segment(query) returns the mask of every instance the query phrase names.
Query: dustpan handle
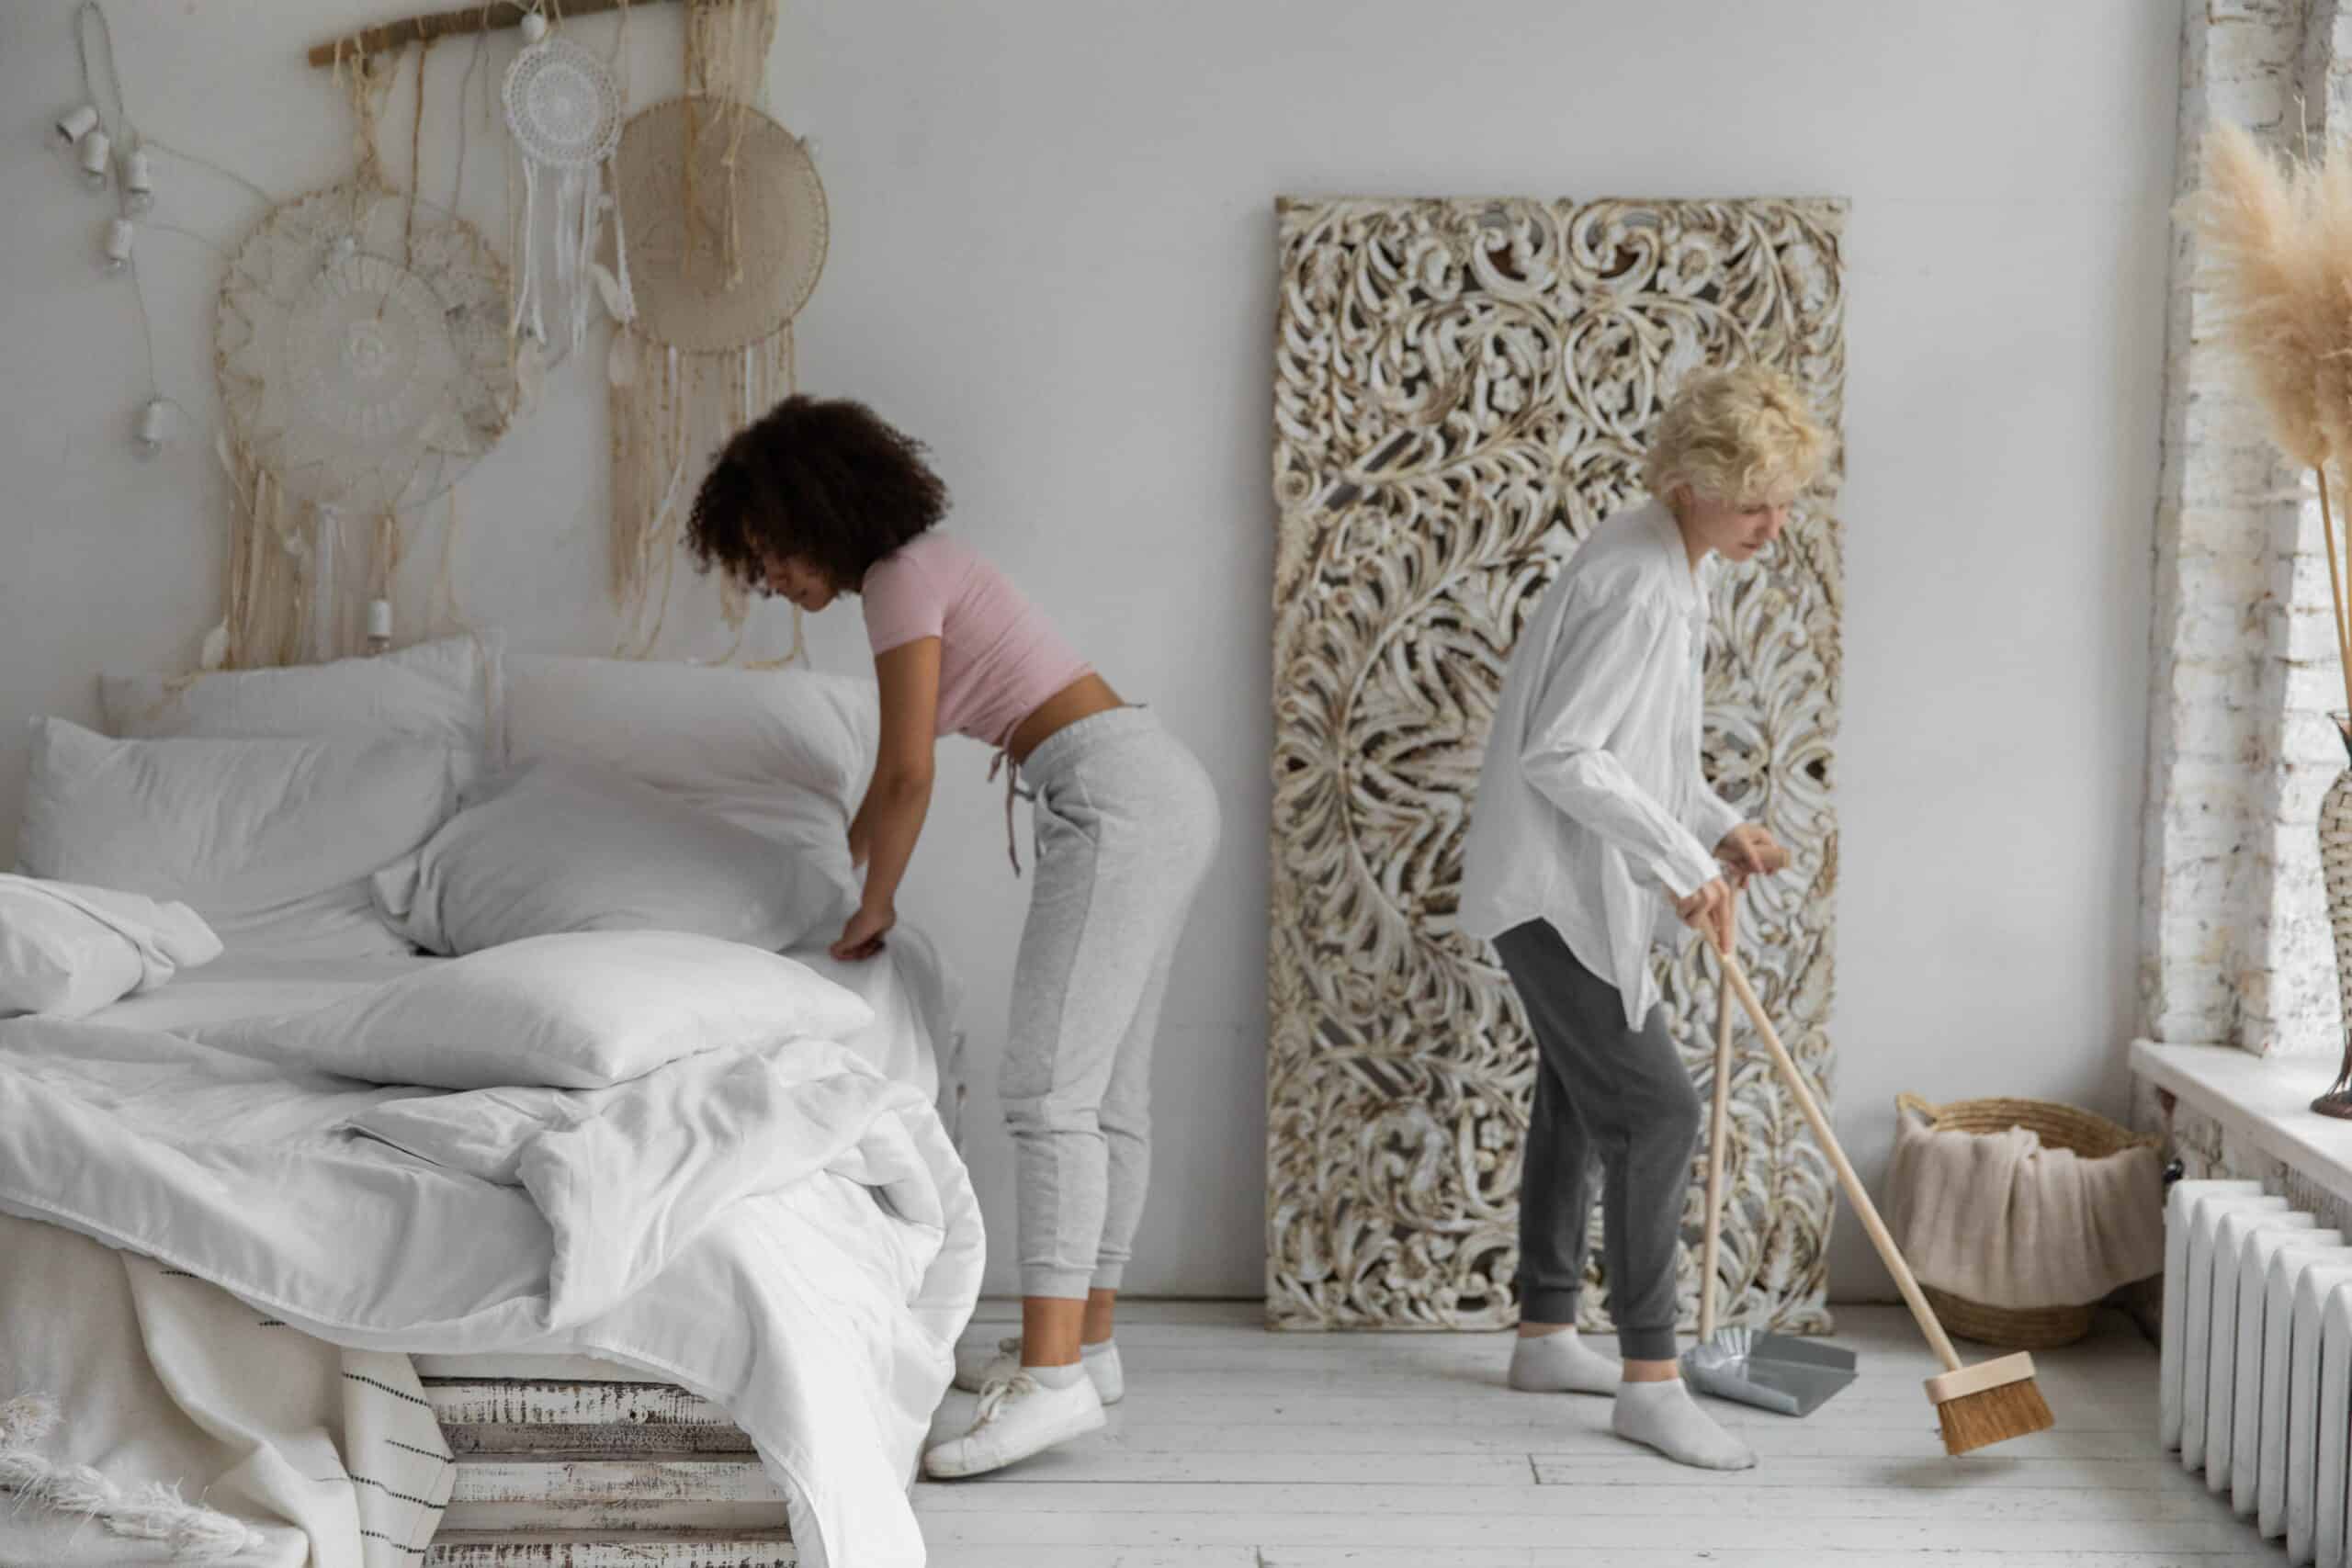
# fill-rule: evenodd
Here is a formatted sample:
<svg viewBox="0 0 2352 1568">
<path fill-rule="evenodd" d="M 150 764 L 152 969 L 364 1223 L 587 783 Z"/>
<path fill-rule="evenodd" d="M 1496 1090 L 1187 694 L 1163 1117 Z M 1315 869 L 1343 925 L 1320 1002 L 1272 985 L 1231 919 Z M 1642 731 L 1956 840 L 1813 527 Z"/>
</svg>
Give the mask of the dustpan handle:
<svg viewBox="0 0 2352 1568">
<path fill-rule="evenodd" d="M 1961 1360 L 1832 1131 L 1797 1066 L 1783 1045 L 1735 955 L 1722 953 L 1720 961 L 1723 976 L 1748 1014 L 1779 1072 L 1833 1167 L 1848 1198 L 1938 1358 L 1950 1372 L 1962 1370 Z"/>
<path fill-rule="evenodd" d="M 1736 1002 L 1727 986 L 1720 986 L 1718 995 L 1718 1013 L 1706 1178 L 1705 1208 L 1699 1310 L 1699 1342 L 1709 1342 L 1716 1332 L 1717 1284 L 1731 1062 L 1732 1026 Z M 1737 905 L 1736 897 L 1726 919 L 1726 946 L 1733 944 Z"/>
</svg>

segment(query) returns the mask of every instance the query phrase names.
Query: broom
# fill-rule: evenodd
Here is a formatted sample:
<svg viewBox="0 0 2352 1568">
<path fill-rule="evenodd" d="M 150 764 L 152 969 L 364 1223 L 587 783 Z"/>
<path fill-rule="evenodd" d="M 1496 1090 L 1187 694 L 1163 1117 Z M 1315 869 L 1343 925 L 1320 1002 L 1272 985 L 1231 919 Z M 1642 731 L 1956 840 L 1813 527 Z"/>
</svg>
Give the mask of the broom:
<svg viewBox="0 0 2352 1568">
<path fill-rule="evenodd" d="M 1719 953 L 1723 976 L 1747 1012 L 1774 1065 L 1831 1162 L 1844 1190 L 1945 1371 L 1925 1381 L 1928 1396 L 1937 1407 L 1947 1453 L 1953 1456 L 2053 1427 L 2055 1418 L 2036 1385 L 2031 1356 L 2021 1352 L 1971 1367 L 1963 1366 L 1796 1066 L 1775 1031 L 1736 956 L 1725 951 Z"/>
</svg>

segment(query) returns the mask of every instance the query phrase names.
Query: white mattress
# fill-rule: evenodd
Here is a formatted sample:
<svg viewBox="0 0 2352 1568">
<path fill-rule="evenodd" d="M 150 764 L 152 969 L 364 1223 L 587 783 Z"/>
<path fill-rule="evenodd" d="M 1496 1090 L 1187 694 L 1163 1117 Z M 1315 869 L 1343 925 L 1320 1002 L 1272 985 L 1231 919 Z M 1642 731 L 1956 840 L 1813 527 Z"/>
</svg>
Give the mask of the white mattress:
<svg viewBox="0 0 2352 1568">
<path fill-rule="evenodd" d="M 164 1032 L 228 1021 L 305 1010 L 331 1004 L 375 984 L 444 960 L 425 956 L 332 961 L 288 961 L 233 952 L 200 968 L 184 971 L 162 987 L 116 1002 L 86 1021 Z M 865 998 L 876 1014 L 873 1026 L 843 1043 L 891 1077 L 915 1084 L 927 1095 L 941 1100 L 940 1055 L 956 1043 L 957 988 L 928 939 L 901 923 L 880 958 L 849 964 L 831 959 L 821 945 L 790 954 Z M 428 1377 L 576 1381 L 668 1382 L 666 1377 L 593 1357 L 537 1355 L 414 1357 L 419 1374 Z"/>
</svg>

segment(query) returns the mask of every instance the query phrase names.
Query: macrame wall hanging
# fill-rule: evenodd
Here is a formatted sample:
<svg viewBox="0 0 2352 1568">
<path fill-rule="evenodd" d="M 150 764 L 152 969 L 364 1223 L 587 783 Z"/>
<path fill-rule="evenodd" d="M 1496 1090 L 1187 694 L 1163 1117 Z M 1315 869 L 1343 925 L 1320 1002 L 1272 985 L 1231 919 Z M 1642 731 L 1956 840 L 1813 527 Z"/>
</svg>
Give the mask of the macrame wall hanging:
<svg viewBox="0 0 2352 1568">
<path fill-rule="evenodd" d="M 388 643 L 404 520 L 438 497 L 452 498 L 431 623 L 457 606 L 450 576 L 457 479 L 536 403 L 547 374 L 585 344 L 597 300 L 616 324 L 607 368 L 614 490 L 610 572 L 624 657 L 650 657 L 661 638 L 695 479 L 725 439 L 794 389 L 792 320 L 815 288 L 826 249 L 824 193 L 802 142 L 759 108 L 777 20 L 775 0 L 684 0 L 684 96 L 628 118 L 625 62 L 631 0 L 551 2 L 423 16 L 363 30 L 311 51 L 347 87 L 356 129 L 355 173 L 342 183 L 272 208 L 233 257 L 220 296 L 214 346 L 227 423 L 217 447 L 237 491 L 225 619 L 206 641 L 206 667 L 244 667 L 339 657 Z M 393 188 L 378 161 L 377 122 L 401 60 L 416 53 L 416 123 L 409 129 L 412 186 L 423 138 L 425 68 L 435 39 L 466 32 L 477 39 L 460 94 L 457 186 L 446 209 Z M 454 215 L 462 203 L 468 88 L 479 73 L 489 119 L 509 132 L 509 272 L 474 228 Z M 621 21 L 606 58 L 563 36 L 563 17 L 616 9 Z M 479 71 L 490 29 L 519 20 L 525 43 L 503 73 Z M 722 582 L 719 606 L 741 655 L 750 602 L 740 587 Z"/>
<path fill-rule="evenodd" d="M 374 118 L 385 75 L 381 56 L 359 61 L 349 78 L 359 125 L 359 165 L 350 180 L 272 208 L 233 255 L 220 294 L 215 333 L 216 370 L 228 424 L 219 446 L 237 493 L 225 619 L 208 642 L 204 663 L 236 668 L 339 657 L 390 638 L 390 591 L 401 557 L 401 514 L 442 496 L 504 433 L 515 409 L 516 381 L 508 332 L 506 270 L 473 226 L 387 184 L 375 154 Z"/>
<path fill-rule="evenodd" d="M 803 143 L 758 107 L 776 19 L 774 0 L 699 0 L 688 7 L 685 96 L 651 107 L 629 118 L 615 158 L 618 208 L 628 235 L 632 312 L 620 323 L 607 361 L 613 468 L 612 589 L 623 625 L 617 653 L 647 657 L 662 632 L 695 479 L 726 439 L 795 389 L 792 321 L 817 285 L 828 243 L 823 188 Z M 749 601 L 732 581 L 721 583 L 722 611 L 736 637 L 728 660 L 741 653 Z M 801 649 L 797 613 L 792 654 Z"/>
</svg>

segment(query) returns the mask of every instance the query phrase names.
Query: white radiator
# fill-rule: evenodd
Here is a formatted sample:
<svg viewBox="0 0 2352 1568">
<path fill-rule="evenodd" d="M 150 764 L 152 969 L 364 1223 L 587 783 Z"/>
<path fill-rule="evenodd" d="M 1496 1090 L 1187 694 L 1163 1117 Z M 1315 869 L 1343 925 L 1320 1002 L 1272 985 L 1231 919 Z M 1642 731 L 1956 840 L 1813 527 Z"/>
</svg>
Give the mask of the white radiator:
<svg viewBox="0 0 2352 1568">
<path fill-rule="evenodd" d="M 2352 1568 L 2346 1520 L 2352 1499 L 2352 1244 L 2251 1181 L 2214 1180 L 2176 1182 L 2168 1201 L 2161 1352 L 2160 1438 L 2267 1537 L 2285 1536 L 2290 1563 Z"/>
</svg>

